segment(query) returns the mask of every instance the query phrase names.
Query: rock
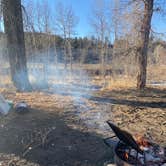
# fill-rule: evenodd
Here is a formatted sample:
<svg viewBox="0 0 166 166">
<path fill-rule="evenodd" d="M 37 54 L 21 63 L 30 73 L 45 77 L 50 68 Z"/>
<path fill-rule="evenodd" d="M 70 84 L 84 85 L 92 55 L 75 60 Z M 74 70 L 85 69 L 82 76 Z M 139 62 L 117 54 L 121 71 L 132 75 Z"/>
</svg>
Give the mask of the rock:
<svg viewBox="0 0 166 166">
<path fill-rule="evenodd" d="M 17 103 L 15 107 L 15 111 L 18 113 L 25 114 L 23 113 L 28 113 L 29 112 L 29 108 L 26 102 L 22 101 L 22 102 Z"/>
</svg>

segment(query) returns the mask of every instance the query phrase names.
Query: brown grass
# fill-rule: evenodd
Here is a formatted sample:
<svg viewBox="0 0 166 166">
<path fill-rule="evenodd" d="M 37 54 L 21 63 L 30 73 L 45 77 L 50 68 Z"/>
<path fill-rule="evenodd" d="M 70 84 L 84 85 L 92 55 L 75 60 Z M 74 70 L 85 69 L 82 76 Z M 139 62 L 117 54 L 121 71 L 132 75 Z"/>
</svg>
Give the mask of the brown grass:
<svg viewBox="0 0 166 166">
<path fill-rule="evenodd" d="M 10 77 L 6 75 L 7 76 L 0 76 L 0 84 L 4 85 L 8 85 L 12 84 L 12 82 Z"/>
<path fill-rule="evenodd" d="M 104 81 L 100 76 L 91 76 L 92 81 L 92 85 L 93 84 L 99 85 L 104 87 L 104 89 L 112 89 L 131 88 L 135 88 L 136 86 L 136 75 L 132 76 L 126 74 L 119 75 L 121 74 L 114 73 L 113 75 L 109 76 L 108 75 Z M 166 81 L 166 65 L 161 65 L 157 64 L 159 65 L 149 65 L 147 68 L 147 84 L 148 84 L 153 81 L 159 82 L 162 81 Z M 98 64 L 84 64 L 80 66 L 78 65 L 80 64 L 74 64 L 73 67 L 75 69 L 80 69 L 80 68 L 84 70 L 98 70 L 100 69 L 100 65 Z M 8 76 L 0 76 L 0 84 L 6 86 L 11 86 L 12 83 L 10 77 Z M 111 69 L 111 66 L 109 65 L 106 66 L 107 69 Z M 62 66 L 60 65 L 59 67 L 61 68 Z"/>
<path fill-rule="evenodd" d="M 147 67 L 147 79 L 149 80 L 162 81 L 160 80 L 166 81 L 166 65 L 151 65 Z"/>
<path fill-rule="evenodd" d="M 130 78 L 132 77 L 125 76 L 123 77 L 119 77 L 115 79 L 115 78 L 110 79 L 108 83 L 108 89 L 115 89 L 128 88 L 132 88 L 136 87 L 136 79 Z"/>
</svg>

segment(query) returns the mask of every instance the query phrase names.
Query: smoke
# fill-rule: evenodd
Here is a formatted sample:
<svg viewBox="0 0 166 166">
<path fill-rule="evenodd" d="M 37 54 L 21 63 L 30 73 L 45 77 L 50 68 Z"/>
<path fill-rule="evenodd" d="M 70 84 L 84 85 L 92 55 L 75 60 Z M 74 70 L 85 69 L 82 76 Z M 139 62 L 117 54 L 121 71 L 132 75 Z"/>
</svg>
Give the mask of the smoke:
<svg viewBox="0 0 166 166">
<path fill-rule="evenodd" d="M 93 94 L 97 89 L 98 91 L 100 87 L 97 86 L 92 83 L 91 77 L 89 77 L 85 69 L 81 69 L 77 64 L 73 64 L 73 68 L 72 70 L 68 69 L 70 68 L 64 69 L 64 64 L 60 63 L 56 64 L 50 62 L 48 63 L 47 59 L 43 59 L 40 63 L 38 59 L 36 59 L 36 62 L 28 62 L 28 67 L 29 77 L 32 85 L 34 86 L 38 86 L 39 89 L 49 92 L 49 93 L 58 94 L 71 97 L 73 102 L 72 105 L 74 106 L 72 111 L 75 116 L 79 118 L 83 123 L 83 125 L 87 126 L 90 129 L 95 129 L 95 128 L 101 131 L 108 132 L 108 127 L 105 123 L 108 117 L 107 118 L 108 109 L 110 112 L 110 105 L 102 104 L 99 105 L 97 102 L 93 102 L 89 100 Z M 47 87 L 46 85 L 45 81 L 46 83 L 47 81 Z M 41 55 L 37 56 L 41 57 Z M 53 57 L 50 59 L 54 59 Z M 46 81 L 42 80 L 46 79 Z"/>
<path fill-rule="evenodd" d="M 77 67 L 78 68 L 73 67 L 73 70 L 68 69 L 64 69 L 64 65 L 61 63 L 55 64 L 46 60 L 39 61 L 37 58 L 34 62 L 27 62 L 29 79 L 31 83 L 34 88 L 42 89 L 46 89 L 51 90 L 52 93 L 64 94 L 69 95 L 76 97 L 80 97 L 86 94 L 87 93 L 89 94 L 91 90 L 90 85 L 90 79 L 85 71 L 84 71 Z"/>
<path fill-rule="evenodd" d="M 55 56 L 53 50 L 47 57 L 47 53 L 36 53 L 32 59 L 32 55 L 27 55 L 27 62 L 28 74 L 29 80 L 34 90 L 42 91 L 53 94 L 58 94 L 72 97 L 73 105 L 77 108 L 76 112 L 74 111 L 75 115 L 79 117 L 83 121 L 84 121 L 88 128 L 92 128 L 96 126 L 96 124 L 99 129 L 103 130 L 106 116 L 106 110 L 104 105 L 101 107 L 95 106 L 100 109 L 94 110 L 93 105 L 88 105 L 88 99 L 92 96 L 94 91 L 98 90 L 100 88 L 92 84 L 91 76 L 89 77 L 85 69 L 83 69 L 77 64 L 73 63 L 73 68 L 74 69 L 70 70 L 69 65 L 66 70 L 61 60 L 55 60 Z M 2 58 L 1 55 L 1 61 L 3 64 L 7 64 L 7 67 L 1 66 L 1 69 L 5 70 L 9 69 L 9 65 L 8 60 Z M 7 76 L 10 78 L 9 72 L 5 72 L 1 78 Z M 18 72 L 17 74 L 19 78 L 25 78 L 22 76 L 23 72 Z M 54 63 L 57 61 L 59 63 Z M 21 81 L 26 81 L 25 79 Z"/>
</svg>

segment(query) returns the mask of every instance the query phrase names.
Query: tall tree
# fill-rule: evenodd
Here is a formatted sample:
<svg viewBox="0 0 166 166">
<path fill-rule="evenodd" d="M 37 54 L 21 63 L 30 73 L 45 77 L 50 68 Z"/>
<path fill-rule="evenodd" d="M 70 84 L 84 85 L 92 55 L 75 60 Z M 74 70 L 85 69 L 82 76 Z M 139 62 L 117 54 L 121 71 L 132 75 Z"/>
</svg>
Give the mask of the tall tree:
<svg viewBox="0 0 166 166">
<path fill-rule="evenodd" d="M 151 27 L 151 22 L 154 9 L 154 1 L 156 0 L 128 0 L 130 1 L 126 1 L 123 5 L 124 20 L 126 24 L 125 25 L 123 29 L 123 38 L 124 36 L 126 40 L 127 39 L 130 44 L 130 45 L 127 50 L 129 53 L 127 54 L 131 53 L 131 49 L 135 54 L 138 59 L 138 64 L 137 83 L 137 88 L 141 90 L 145 88 L 146 84 L 147 66 L 147 59 L 148 49 L 149 39 Z"/>
<path fill-rule="evenodd" d="M 144 1 L 143 15 L 141 27 L 140 38 L 139 43 L 137 49 L 138 57 L 139 69 L 137 79 L 137 88 L 140 89 L 144 89 L 146 85 L 146 81 L 147 65 L 147 55 L 148 49 L 149 37 L 151 26 L 151 21 L 153 13 L 153 10 L 154 0 L 144 0 L 143 3 Z"/>
<path fill-rule="evenodd" d="M 64 41 L 64 57 L 65 69 L 67 66 L 67 60 L 69 56 L 70 62 L 70 69 L 72 69 L 72 60 L 73 58 L 72 53 L 71 38 L 74 34 L 75 36 L 75 27 L 77 26 L 78 20 L 78 19 L 73 10 L 72 7 L 68 6 L 65 6 L 61 3 L 60 2 L 57 6 L 56 25 L 56 27 L 62 37 L 63 37 Z"/>
<path fill-rule="evenodd" d="M 43 75 L 43 85 L 46 87 L 48 87 L 48 76 L 49 68 L 48 70 L 49 65 L 49 61 L 51 53 L 51 36 L 52 32 L 51 23 L 51 9 L 47 0 L 43 0 L 42 2 L 38 2 L 36 8 L 37 26 L 39 32 L 45 34 L 45 38 L 40 40 L 41 45 L 43 45 L 45 46 L 45 50 L 44 56 L 45 54 L 43 61 L 43 68 L 44 66 Z"/>
<path fill-rule="evenodd" d="M 114 35 L 115 40 L 119 39 L 118 38 L 119 33 L 118 35 L 119 32 L 120 26 L 121 21 L 120 23 L 121 16 L 120 18 L 120 1 L 118 0 L 113 0 L 114 4 L 113 2 L 114 5 L 112 11 L 112 23 Z"/>
<path fill-rule="evenodd" d="M 109 39 L 110 35 L 110 24 L 109 16 L 106 5 L 106 1 L 100 0 L 96 1 L 98 2 L 94 1 L 96 4 L 94 11 L 93 9 L 92 17 L 90 21 L 91 21 L 91 25 L 99 41 L 98 40 L 98 45 L 100 52 L 100 57 L 101 73 L 104 78 L 105 72 L 105 60 L 107 40 L 105 39 Z"/>
<path fill-rule="evenodd" d="M 24 35 L 23 28 L 23 23 L 21 5 L 21 0 L 4 0 L 2 1 L 3 7 L 3 11 L 4 27 L 6 35 L 7 41 L 7 45 L 9 60 L 10 66 L 11 76 L 13 83 L 17 89 L 22 91 L 26 90 L 30 90 L 31 88 L 28 77 L 27 66 L 26 62 L 25 47 Z"/>
</svg>

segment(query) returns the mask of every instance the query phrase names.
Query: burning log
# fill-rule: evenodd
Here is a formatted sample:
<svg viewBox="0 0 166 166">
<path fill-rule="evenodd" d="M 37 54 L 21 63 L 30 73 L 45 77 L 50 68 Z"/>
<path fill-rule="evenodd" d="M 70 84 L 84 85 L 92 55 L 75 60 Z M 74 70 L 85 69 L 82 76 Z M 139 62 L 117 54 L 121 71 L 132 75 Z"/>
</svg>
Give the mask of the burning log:
<svg viewBox="0 0 166 166">
<path fill-rule="evenodd" d="M 151 145 L 153 144 L 151 143 L 145 138 L 140 135 L 136 134 L 138 135 L 135 135 L 135 139 L 140 148 L 140 149 L 145 150 L 145 148 L 150 146 Z"/>
</svg>

